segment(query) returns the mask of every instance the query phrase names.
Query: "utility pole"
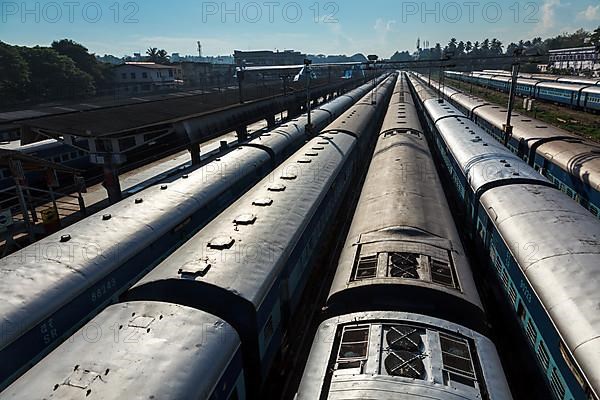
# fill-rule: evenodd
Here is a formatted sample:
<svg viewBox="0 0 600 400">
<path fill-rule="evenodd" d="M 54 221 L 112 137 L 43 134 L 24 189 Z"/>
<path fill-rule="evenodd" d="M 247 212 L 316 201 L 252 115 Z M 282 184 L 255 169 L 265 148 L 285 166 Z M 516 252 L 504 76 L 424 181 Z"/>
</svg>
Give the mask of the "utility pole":
<svg viewBox="0 0 600 400">
<path fill-rule="evenodd" d="M 283 92 L 284 96 L 287 96 L 288 85 L 288 81 L 290 77 L 288 74 L 280 74 L 280 79 L 282 80 L 283 88 Z"/>
<path fill-rule="evenodd" d="M 448 51 L 450 52 L 444 52 L 440 61 L 439 73 L 438 84 L 438 97 L 439 95 L 438 102 L 442 103 L 443 99 L 443 87 L 445 83 L 445 78 L 444 74 L 445 68 L 443 67 L 454 67 L 454 65 L 445 65 L 444 62 L 450 60 L 451 57 L 455 55 L 453 51 Z"/>
<path fill-rule="evenodd" d="M 240 104 L 244 104 L 242 85 L 243 87 L 243 81 L 245 77 L 245 64 L 242 60 L 242 64 L 238 67 L 236 67 L 236 71 L 235 76 L 236 77 L 238 81 L 239 99 Z"/>
<path fill-rule="evenodd" d="M 307 96 L 306 102 L 307 118 L 307 126 L 306 128 L 308 133 L 312 134 L 313 129 L 311 111 L 311 94 L 310 89 L 311 91 L 312 68 L 310 66 L 313 62 L 308 58 L 304 60 L 304 69 L 303 74 L 306 80 Z"/>
<path fill-rule="evenodd" d="M 514 54 L 515 58 L 512 64 L 512 76 L 510 89 L 509 94 L 509 100 L 507 114 L 507 118 L 506 122 L 504 126 L 504 145 L 507 146 L 511 136 L 512 136 L 513 128 L 511 124 L 512 113 L 514 106 L 515 97 L 517 89 L 518 77 L 520 69 L 520 64 L 519 57 L 522 53 L 524 49 L 515 49 Z"/>
<path fill-rule="evenodd" d="M 430 63 L 429 68 L 428 81 L 428 85 L 431 86 L 431 82 L 432 68 L 431 64 Z"/>
<path fill-rule="evenodd" d="M 371 104 L 376 104 L 375 98 L 376 82 L 376 71 L 375 71 L 378 58 L 378 56 L 373 54 L 368 56 L 370 70 L 372 67 L 373 73 L 372 72 L 373 84 L 373 88 L 371 92 Z"/>
</svg>

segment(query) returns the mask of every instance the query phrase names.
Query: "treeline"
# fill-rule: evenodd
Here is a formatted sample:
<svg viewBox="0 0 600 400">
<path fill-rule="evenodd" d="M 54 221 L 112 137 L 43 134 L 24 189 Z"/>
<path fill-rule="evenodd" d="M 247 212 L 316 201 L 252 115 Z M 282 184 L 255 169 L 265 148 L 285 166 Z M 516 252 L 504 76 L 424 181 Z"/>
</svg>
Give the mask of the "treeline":
<svg viewBox="0 0 600 400">
<path fill-rule="evenodd" d="M 0 41 L 0 106 L 5 107 L 15 106 L 25 103 L 33 103 L 83 97 L 94 95 L 98 91 L 109 87 L 112 79 L 112 71 L 111 66 L 97 61 L 95 56 L 89 53 L 87 48 L 71 40 L 65 39 L 51 43 L 50 47 L 35 47 L 13 46 Z"/>
<path fill-rule="evenodd" d="M 492 57 L 506 55 L 513 55 L 517 49 L 522 49 L 525 54 L 532 55 L 542 55 L 547 54 L 549 50 L 590 45 L 600 45 L 600 26 L 592 32 L 581 29 L 573 33 L 564 33 L 555 37 L 544 39 L 537 37 L 527 41 L 512 42 L 506 46 L 499 40 L 495 38 L 491 40 L 487 38 L 481 41 L 459 41 L 454 37 L 443 47 L 438 43 L 433 48 L 418 49 L 416 57 L 420 60 L 439 60 L 443 57 L 448 57 L 452 59 L 468 58 L 473 59 L 471 63 L 474 68 L 497 67 L 507 67 L 511 64 L 504 65 Z M 408 52 L 398 53 L 391 57 L 393 61 L 407 61 Z M 535 69 L 535 65 L 528 65 L 524 69 Z"/>
</svg>

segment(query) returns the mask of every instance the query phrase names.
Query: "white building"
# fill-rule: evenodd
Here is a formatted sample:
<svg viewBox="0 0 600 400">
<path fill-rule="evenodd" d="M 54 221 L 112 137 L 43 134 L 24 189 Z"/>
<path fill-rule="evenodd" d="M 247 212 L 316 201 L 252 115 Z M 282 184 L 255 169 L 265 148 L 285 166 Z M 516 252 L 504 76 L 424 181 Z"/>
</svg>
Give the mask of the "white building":
<svg viewBox="0 0 600 400">
<path fill-rule="evenodd" d="M 549 67 L 553 70 L 565 70 L 576 73 L 583 72 L 587 72 L 597 76 L 600 72 L 600 61 L 599 48 L 595 46 L 585 46 L 587 47 L 567 48 L 563 49 L 549 50 Z"/>
<path fill-rule="evenodd" d="M 163 65 L 150 62 L 129 62 L 114 67 L 114 75 L 115 81 L 122 90 L 132 92 L 152 91 L 164 88 L 170 88 L 182 84 L 181 77 L 181 68 L 173 65 Z"/>
</svg>

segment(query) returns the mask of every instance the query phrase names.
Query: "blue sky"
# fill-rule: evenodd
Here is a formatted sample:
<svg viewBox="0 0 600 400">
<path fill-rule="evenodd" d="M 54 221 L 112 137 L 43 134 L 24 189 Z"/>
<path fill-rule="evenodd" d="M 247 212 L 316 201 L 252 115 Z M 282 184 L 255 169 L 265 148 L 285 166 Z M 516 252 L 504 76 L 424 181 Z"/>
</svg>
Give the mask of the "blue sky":
<svg viewBox="0 0 600 400">
<path fill-rule="evenodd" d="M 545 37 L 582 28 L 592 30 L 600 25 L 600 4 L 598 0 L 474 1 L 468 0 L 431 2 L 395 0 L 293 1 L 258 1 L 146 0 L 142 1 L 110 0 L 0 1 L 0 40 L 13 44 L 28 45 L 48 45 L 53 39 L 70 38 L 83 44 L 93 52 L 119 56 L 143 51 L 150 46 L 165 48 L 169 53 L 196 54 L 196 41 L 201 41 L 206 55 L 230 54 L 236 49 L 295 49 L 310 53 L 341 54 L 374 53 L 387 58 L 396 50 L 414 50 L 417 37 L 430 42 L 432 46 L 438 41 L 444 44 L 453 36 L 460 40 L 482 40 L 486 37 L 496 37 L 505 43 L 538 36 Z"/>
</svg>

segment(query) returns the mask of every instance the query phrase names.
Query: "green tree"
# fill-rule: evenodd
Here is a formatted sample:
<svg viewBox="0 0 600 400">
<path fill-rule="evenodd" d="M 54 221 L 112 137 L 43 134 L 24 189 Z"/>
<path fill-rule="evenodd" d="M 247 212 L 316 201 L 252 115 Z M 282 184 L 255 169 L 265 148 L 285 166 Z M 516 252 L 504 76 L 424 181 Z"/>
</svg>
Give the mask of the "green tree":
<svg viewBox="0 0 600 400">
<path fill-rule="evenodd" d="M 490 45 L 490 49 L 492 54 L 495 55 L 501 55 L 503 52 L 502 47 L 503 49 L 503 43 L 495 38 L 493 38 Z"/>
<path fill-rule="evenodd" d="M 516 50 L 520 48 L 521 47 L 517 44 L 513 42 L 511 42 L 508 46 L 506 50 L 506 54 L 509 55 L 513 55 L 515 51 Z"/>
<path fill-rule="evenodd" d="M 490 49 L 490 40 L 486 38 L 481 44 L 481 50 L 483 55 L 485 56 L 489 55 Z"/>
<path fill-rule="evenodd" d="M 26 61 L 29 67 L 30 75 L 29 93 L 32 98 L 40 100 L 50 100 L 93 95 L 95 91 L 94 81 L 91 75 L 79 69 L 71 58 L 60 54 L 51 48 L 36 47 L 33 48 L 21 47 L 20 52 L 22 56 Z"/>
<path fill-rule="evenodd" d="M 107 85 L 110 81 L 112 69 L 109 66 L 99 62 L 94 55 L 89 53 L 86 47 L 69 39 L 63 39 L 59 41 L 54 41 L 51 45 L 52 48 L 62 55 L 69 57 L 79 69 L 87 73 L 93 77 L 97 87 L 102 87 Z"/>
<path fill-rule="evenodd" d="M 440 43 L 436 43 L 432 55 L 432 59 L 437 60 L 441 59 L 442 57 L 442 49 Z"/>
<path fill-rule="evenodd" d="M 150 47 L 146 52 L 149 58 L 152 62 L 164 64 L 169 62 L 169 57 L 167 51 L 163 49 L 159 50 L 159 49 L 155 47 Z"/>
<path fill-rule="evenodd" d="M 390 60 L 393 61 L 403 62 L 407 61 L 411 61 L 414 59 L 413 58 L 408 51 L 398 52 L 397 50 L 394 55 L 393 54 Z"/>
<path fill-rule="evenodd" d="M 465 43 L 462 41 L 460 41 L 457 46 L 456 51 L 456 55 L 460 57 L 465 55 L 465 51 L 466 47 Z"/>
<path fill-rule="evenodd" d="M 471 41 L 467 41 L 465 45 L 465 51 L 468 55 L 469 54 L 472 52 L 473 48 L 473 43 Z"/>
<path fill-rule="evenodd" d="M 594 30 L 591 36 L 590 35 L 591 42 L 597 45 L 600 45 L 600 25 L 598 28 Z"/>
<path fill-rule="evenodd" d="M 157 54 L 158 58 L 158 63 L 162 63 L 162 64 L 170 62 L 169 61 L 169 57 L 167 54 L 166 50 L 162 49 L 160 50 L 159 50 Z"/>
<path fill-rule="evenodd" d="M 457 39 L 452 37 L 445 49 L 445 51 L 446 53 L 456 55 L 457 51 Z"/>
<path fill-rule="evenodd" d="M 0 41 L 0 102 L 4 105 L 10 105 L 19 100 L 23 100 L 27 94 L 27 89 L 30 82 L 30 76 L 29 67 L 17 48 Z"/>
<path fill-rule="evenodd" d="M 146 53 L 150 59 L 151 61 L 156 62 L 158 58 L 158 48 L 152 47 L 147 49 Z"/>
</svg>

